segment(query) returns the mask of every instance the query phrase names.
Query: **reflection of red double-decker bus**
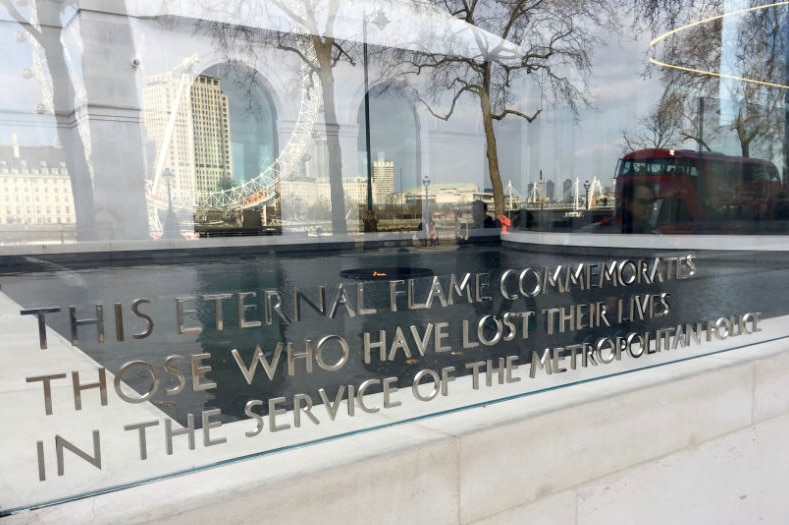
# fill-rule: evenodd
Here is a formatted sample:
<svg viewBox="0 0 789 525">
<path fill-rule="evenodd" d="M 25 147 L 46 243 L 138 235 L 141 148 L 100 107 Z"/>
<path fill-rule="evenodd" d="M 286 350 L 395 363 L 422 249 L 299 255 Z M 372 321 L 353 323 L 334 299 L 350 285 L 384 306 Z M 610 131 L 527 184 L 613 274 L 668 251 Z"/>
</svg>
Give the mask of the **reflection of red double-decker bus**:
<svg viewBox="0 0 789 525">
<path fill-rule="evenodd" d="M 731 156 L 718 153 L 700 153 L 692 150 L 646 149 L 627 154 L 619 161 L 616 174 L 617 215 L 622 218 L 622 190 L 628 182 L 644 183 L 652 188 L 656 198 L 652 211 L 651 221 L 655 229 L 664 233 L 731 233 L 755 231 L 766 227 L 765 221 L 774 219 L 777 201 L 783 188 L 777 168 L 772 162 L 760 159 Z"/>
</svg>

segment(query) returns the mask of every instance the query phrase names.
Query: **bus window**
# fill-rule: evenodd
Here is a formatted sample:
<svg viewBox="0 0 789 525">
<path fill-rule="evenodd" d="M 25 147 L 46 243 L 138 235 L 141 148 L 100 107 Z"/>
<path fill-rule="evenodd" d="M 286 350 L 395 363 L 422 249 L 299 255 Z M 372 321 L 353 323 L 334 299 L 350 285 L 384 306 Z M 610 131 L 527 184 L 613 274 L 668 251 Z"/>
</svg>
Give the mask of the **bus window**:
<svg viewBox="0 0 789 525">
<path fill-rule="evenodd" d="M 684 198 L 677 196 L 671 196 L 658 199 L 657 204 L 658 209 L 657 214 L 657 219 L 655 225 L 657 229 L 668 227 L 675 228 L 693 224 L 693 217 Z"/>
<path fill-rule="evenodd" d="M 756 165 L 754 166 L 748 166 L 748 175 L 745 179 L 761 182 L 780 182 L 777 169 L 773 166 L 761 165 Z"/>
<path fill-rule="evenodd" d="M 618 173 L 622 176 L 656 176 L 671 175 L 675 174 L 676 164 L 674 159 L 642 159 L 638 160 L 629 160 L 621 162 Z"/>
<path fill-rule="evenodd" d="M 687 159 L 681 159 L 677 161 L 677 167 L 675 173 L 678 176 L 685 176 L 698 177 L 699 172 L 695 161 Z"/>
<path fill-rule="evenodd" d="M 713 186 L 721 189 L 725 189 L 725 186 L 729 186 L 735 179 L 740 178 L 735 174 L 738 170 L 739 166 L 735 166 L 729 163 L 725 163 L 720 161 L 707 161 L 706 166 L 709 182 Z"/>
</svg>

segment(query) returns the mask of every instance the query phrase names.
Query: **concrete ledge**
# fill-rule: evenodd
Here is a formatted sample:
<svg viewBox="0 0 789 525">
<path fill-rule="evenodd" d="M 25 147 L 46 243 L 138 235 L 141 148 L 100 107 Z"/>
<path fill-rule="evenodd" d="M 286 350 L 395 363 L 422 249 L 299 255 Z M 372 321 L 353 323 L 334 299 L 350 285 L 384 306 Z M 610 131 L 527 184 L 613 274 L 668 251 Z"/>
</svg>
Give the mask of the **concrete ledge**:
<svg viewBox="0 0 789 525">
<path fill-rule="evenodd" d="M 249 236 L 208 238 L 197 240 L 100 241 L 65 244 L 33 244 L 0 246 L 0 271 L 23 271 L 52 270 L 54 265 L 65 265 L 71 268 L 90 268 L 101 265 L 173 264 L 194 261 L 195 257 L 206 259 L 233 256 L 245 257 L 301 254 L 315 257 L 319 254 L 343 252 L 363 253 L 370 250 L 416 248 L 412 231 L 401 232 L 355 233 L 334 236 L 308 237 L 304 234 L 293 234 L 253 237 Z M 475 235 L 472 244 L 487 246 L 501 244 L 497 231 L 496 235 Z M 453 244 L 446 243 L 445 249 L 457 247 Z"/>
<path fill-rule="evenodd" d="M 79 522 L 104 523 L 199 523 L 219 520 L 230 523 L 391 523 L 470 524 L 541 523 L 581 525 L 620 523 L 782 523 L 789 514 L 789 500 L 784 496 L 789 486 L 789 450 L 783 445 L 789 437 L 789 341 L 781 340 L 542 393 L 307 446 L 8 517 L 3 524 Z"/>
<path fill-rule="evenodd" d="M 513 230 L 501 239 L 508 244 L 525 244 L 550 248 L 554 254 L 559 247 L 568 246 L 595 249 L 602 247 L 616 250 L 629 249 L 698 251 L 697 250 L 752 252 L 789 251 L 789 236 L 785 235 L 704 235 L 700 234 L 688 235 L 620 234 L 606 234 L 575 232 L 564 232 L 560 233 Z"/>
</svg>

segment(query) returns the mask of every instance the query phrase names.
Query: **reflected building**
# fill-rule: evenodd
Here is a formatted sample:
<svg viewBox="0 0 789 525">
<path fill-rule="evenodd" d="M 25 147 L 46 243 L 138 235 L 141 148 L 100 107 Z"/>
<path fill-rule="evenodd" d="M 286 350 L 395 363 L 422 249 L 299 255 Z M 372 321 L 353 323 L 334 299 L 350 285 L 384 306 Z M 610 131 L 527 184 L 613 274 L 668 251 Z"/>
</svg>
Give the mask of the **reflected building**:
<svg viewBox="0 0 789 525">
<path fill-rule="evenodd" d="M 279 152 L 279 144 L 277 134 L 277 111 L 271 97 L 273 89 L 262 72 L 245 64 L 231 61 L 213 65 L 202 72 L 203 76 L 218 78 L 222 100 L 227 100 L 229 109 L 229 119 L 232 160 L 232 178 L 235 183 L 246 182 L 256 178 L 273 163 Z"/>
<path fill-rule="evenodd" d="M 147 81 L 143 94 L 144 112 L 143 120 L 148 142 L 152 151 L 148 160 L 154 164 L 149 166 L 153 185 L 150 191 L 163 200 L 167 197 L 166 185 L 160 181 L 165 169 L 169 169 L 172 176 L 170 183 L 174 202 L 191 206 L 194 202 L 194 172 L 195 160 L 194 155 L 192 106 L 188 101 L 192 78 L 189 74 L 169 71 L 150 76 Z"/>
<path fill-rule="evenodd" d="M 232 160 L 228 98 L 221 90 L 220 79 L 200 74 L 194 81 L 189 73 L 165 72 L 149 77 L 144 92 L 144 123 L 149 143 L 152 147 L 154 164 L 151 171 L 153 184 L 152 192 L 159 198 L 166 196 L 166 185 L 160 180 L 166 169 L 172 173 L 171 187 L 173 200 L 177 205 L 189 207 L 194 205 L 196 195 L 215 191 L 222 177 L 232 177 Z"/>
<path fill-rule="evenodd" d="M 395 191 L 394 182 L 394 161 L 383 160 L 383 155 L 379 155 L 379 160 L 373 162 L 373 185 L 375 192 L 375 204 L 380 205 L 391 204 Z"/>
<path fill-rule="evenodd" d="M 71 183 L 62 150 L 53 146 L 19 146 L 15 141 L 12 145 L 0 146 L 0 214 L 0 224 L 7 225 L 60 224 L 73 226 L 76 222 Z"/>
<path fill-rule="evenodd" d="M 573 181 L 568 178 L 563 182 L 562 189 L 562 201 L 567 202 L 572 201 L 574 196 Z"/>
<path fill-rule="evenodd" d="M 436 183 L 429 186 L 428 200 L 440 208 L 448 206 L 454 207 L 462 212 L 464 210 L 470 210 L 470 206 L 473 201 L 479 199 L 488 202 L 492 202 L 492 193 L 480 192 L 479 187 L 473 183 Z M 411 188 L 407 188 L 402 194 L 402 201 L 411 205 L 422 202 L 424 198 L 424 188 L 421 186 L 416 186 Z"/>
<path fill-rule="evenodd" d="M 230 137 L 230 122 L 228 97 L 221 91 L 220 79 L 200 74 L 195 80 L 190 90 L 193 121 L 195 160 L 195 189 L 198 194 L 205 194 L 216 190 L 220 181 L 225 177 L 232 178 L 232 159 Z"/>
<path fill-rule="evenodd" d="M 550 201 L 554 200 L 555 190 L 555 184 L 552 180 L 548 180 L 545 184 L 545 197 Z"/>
</svg>

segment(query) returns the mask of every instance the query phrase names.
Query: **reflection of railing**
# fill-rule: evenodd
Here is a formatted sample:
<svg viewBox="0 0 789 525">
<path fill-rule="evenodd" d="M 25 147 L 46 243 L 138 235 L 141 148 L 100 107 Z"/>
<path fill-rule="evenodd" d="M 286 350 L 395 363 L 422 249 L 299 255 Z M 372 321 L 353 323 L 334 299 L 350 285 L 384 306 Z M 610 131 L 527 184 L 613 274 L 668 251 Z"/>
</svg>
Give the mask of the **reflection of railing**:
<svg viewBox="0 0 789 525">
<path fill-rule="evenodd" d="M 47 224 L 41 225 L 37 224 L 25 225 L 14 224 L 16 225 L 4 225 L 0 226 L 0 234 L 2 238 L 0 245 L 22 245 L 30 243 L 41 244 L 63 244 L 77 242 L 76 224 Z"/>
</svg>

